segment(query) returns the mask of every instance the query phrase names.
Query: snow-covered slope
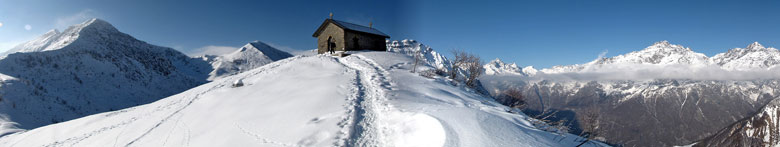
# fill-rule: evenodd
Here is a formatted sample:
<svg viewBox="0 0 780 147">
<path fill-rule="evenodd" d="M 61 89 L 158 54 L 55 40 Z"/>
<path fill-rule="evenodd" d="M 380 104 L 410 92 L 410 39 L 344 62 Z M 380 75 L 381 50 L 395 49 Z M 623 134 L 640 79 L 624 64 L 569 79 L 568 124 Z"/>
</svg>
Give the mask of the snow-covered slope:
<svg viewBox="0 0 780 147">
<path fill-rule="evenodd" d="M 6 75 L 0 83 L 0 118 L 1 132 L 16 128 L 29 129 L 77 118 L 97 113 L 115 110 L 152 102 L 205 83 L 211 68 L 207 62 L 189 57 L 170 48 L 152 45 L 120 32 L 109 23 L 99 19 L 92 19 L 83 23 L 72 26 L 60 33 L 52 31 L 37 39 L 14 48 L 18 51 L 0 59 L 0 74 Z M 9 128 L 7 124 L 16 124 Z"/>
<path fill-rule="evenodd" d="M 767 48 L 763 46 L 757 42 L 752 43 L 745 48 L 738 48 L 732 49 L 727 52 L 718 54 L 711 58 L 713 62 L 719 65 L 723 68 L 727 70 L 764 70 L 769 68 L 774 67 L 780 63 L 780 50 L 773 48 Z"/>
<path fill-rule="evenodd" d="M 508 108 L 497 103 L 488 97 L 477 94 L 466 88 L 451 86 L 450 82 L 440 76 L 429 79 L 410 72 L 412 58 L 402 54 L 382 52 L 364 52 L 341 58 L 322 55 L 306 57 L 298 56 L 278 61 L 237 75 L 225 77 L 153 103 L 116 111 L 103 113 L 5 136 L 0 139 L 0 146 L 225 146 L 576 146 L 579 138 L 570 134 L 555 134 L 537 129 L 529 122 L 530 118 L 522 114 L 509 113 Z M 235 82 L 240 80 L 243 86 L 233 86 Z M 597 145 L 588 142 L 587 146 Z"/>
<path fill-rule="evenodd" d="M 737 122 L 721 130 L 709 137 L 698 142 L 693 146 L 699 146 L 703 147 L 714 146 L 780 146 L 780 99 L 775 99 L 770 102 L 752 116 L 744 118 Z"/>
<path fill-rule="evenodd" d="M 224 76 L 231 75 L 250 70 L 272 62 L 291 57 L 294 56 L 289 53 L 276 49 L 260 41 L 253 41 L 233 52 L 225 55 L 219 56 L 211 60 L 204 56 L 204 58 L 211 63 L 214 69 L 209 75 L 209 80 L 213 80 Z"/>
</svg>

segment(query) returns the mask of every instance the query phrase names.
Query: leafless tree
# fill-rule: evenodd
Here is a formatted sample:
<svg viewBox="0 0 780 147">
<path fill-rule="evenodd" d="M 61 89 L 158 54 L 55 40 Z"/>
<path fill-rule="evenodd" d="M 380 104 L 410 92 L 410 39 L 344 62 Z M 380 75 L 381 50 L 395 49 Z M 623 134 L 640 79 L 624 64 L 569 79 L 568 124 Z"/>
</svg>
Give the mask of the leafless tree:
<svg viewBox="0 0 780 147">
<path fill-rule="evenodd" d="M 414 54 L 414 62 L 413 67 L 411 72 L 414 72 L 412 73 L 416 72 L 417 67 L 422 57 L 420 54 L 420 53 L 419 49 L 418 51 L 415 51 Z"/>
<path fill-rule="evenodd" d="M 477 78 L 482 75 L 483 68 L 481 58 L 477 55 L 459 50 L 452 50 L 455 57 L 453 64 L 452 69 L 449 74 L 451 79 L 457 80 L 457 75 L 459 70 L 465 70 L 465 74 L 464 81 L 466 85 L 473 88 L 477 86 Z"/>
<path fill-rule="evenodd" d="M 526 103 L 521 90 L 517 88 L 507 88 L 509 89 L 503 91 L 498 97 L 498 101 L 503 104 L 510 107 L 516 108 L 523 109 Z"/>
<path fill-rule="evenodd" d="M 599 110 L 596 108 L 588 108 L 585 112 L 584 110 L 583 116 L 580 121 L 583 126 L 582 131 L 579 135 L 580 136 L 584 138 L 584 139 L 578 146 L 578 147 L 587 143 L 594 139 L 595 137 L 599 135 L 599 123 L 600 117 Z"/>
<path fill-rule="evenodd" d="M 460 50 L 452 50 L 452 54 L 453 54 L 455 58 L 453 59 L 452 70 L 449 71 L 449 78 L 453 80 L 457 80 L 457 75 L 460 68 L 461 63 L 462 63 L 465 61 L 466 55 L 465 56 L 466 53 Z"/>
</svg>

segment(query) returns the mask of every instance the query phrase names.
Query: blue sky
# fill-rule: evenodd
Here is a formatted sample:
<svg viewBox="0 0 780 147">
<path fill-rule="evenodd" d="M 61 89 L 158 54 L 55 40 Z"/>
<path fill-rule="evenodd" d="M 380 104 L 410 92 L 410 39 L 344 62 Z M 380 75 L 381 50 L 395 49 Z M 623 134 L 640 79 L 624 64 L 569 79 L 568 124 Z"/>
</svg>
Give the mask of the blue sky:
<svg viewBox="0 0 780 147">
<path fill-rule="evenodd" d="M 428 45 L 441 52 L 459 49 L 479 54 L 486 61 L 496 58 L 526 66 L 546 67 L 587 62 L 596 58 L 601 53 L 605 52 L 608 57 L 642 49 L 656 41 L 667 40 L 674 44 L 681 44 L 709 56 L 757 41 L 767 46 L 778 46 L 780 30 L 780 2 L 772 1 L 595 1 L 493 1 L 489 2 L 467 1 L 377 1 L 371 0 L 337 1 L 172 1 L 163 0 L 109 1 L 85 0 L 63 1 L 55 0 L 0 0 L 0 50 L 6 50 L 14 45 L 36 37 L 53 28 L 62 30 L 68 26 L 95 17 L 106 20 L 124 32 L 151 43 L 175 48 L 184 52 L 193 53 L 208 49 L 225 50 L 238 47 L 254 40 L 260 40 L 278 47 L 303 50 L 316 48 L 315 39 L 310 35 L 332 11 L 337 19 L 362 24 L 373 22 L 375 27 L 388 34 L 395 40 L 410 38 Z"/>
</svg>

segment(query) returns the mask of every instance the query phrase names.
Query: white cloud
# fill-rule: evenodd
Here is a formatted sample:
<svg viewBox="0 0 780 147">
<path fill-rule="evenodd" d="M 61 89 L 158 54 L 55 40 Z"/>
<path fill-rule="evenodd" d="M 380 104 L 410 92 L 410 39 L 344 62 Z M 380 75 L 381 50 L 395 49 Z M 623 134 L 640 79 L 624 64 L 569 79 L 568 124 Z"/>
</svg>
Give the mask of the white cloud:
<svg viewBox="0 0 780 147">
<path fill-rule="evenodd" d="M 194 56 L 213 55 L 221 55 L 225 54 L 238 50 L 238 47 L 224 46 L 220 46 L 208 45 L 210 46 L 206 46 L 188 51 L 187 54 L 190 56 Z"/>
<path fill-rule="evenodd" d="M 57 28 L 61 28 L 63 29 L 69 26 L 83 22 L 92 18 L 96 18 L 99 16 L 98 15 L 94 10 L 90 9 L 85 9 L 77 13 L 71 15 L 59 17 L 55 20 L 55 27 Z"/>
<path fill-rule="evenodd" d="M 598 56 L 597 59 L 600 59 L 605 57 L 608 52 L 608 50 L 606 50 L 602 51 Z"/>
<path fill-rule="evenodd" d="M 27 23 L 24 27 L 25 30 L 30 31 L 32 28 L 32 26 L 28 24 Z"/>
<path fill-rule="evenodd" d="M 2 21 L 1 23 L 0 21 L 0 27 L 4 26 L 3 25 Z"/>
<path fill-rule="evenodd" d="M 716 65 L 687 65 L 683 64 L 669 65 L 632 64 L 631 64 L 609 64 L 596 67 L 587 68 L 582 71 L 575 72 L 555 73 L 548 74 L 542 73 L 538 73 L 532 78 L 539 80 L 564 80 L 587 81 L 622 80 L 643 80 L 666 79 L 708 80 L 751 80 L 774 79 L 780 79 L 780 66 L 776 66 L 772 68 L 766 69 L 740 70 L 726 70 Z"/>
<path fill-rule="evenodd" d="M 280 50 L 283 51 L 287 52 L 294 55 L 309 55 L 314 54 L 317 52 L 312 52 L 312 50 L 301 50 L 292 48 L 292 47 L 275 44 L 274 43 L 264 42 L 265 43 L 272 47 Z"/>
<path fill-rule="evenodd" d="M 17 39 L 17 40 L 4 41 L 0 41 L 0 53 L 7 52 L 5 51 L 9 50 L 14 47 L 22 43 L 26 42 L 26 41 L 21 39 Z M 25 38 L 26 40 L 26 37 L 22 37 Z"/>
</svg>

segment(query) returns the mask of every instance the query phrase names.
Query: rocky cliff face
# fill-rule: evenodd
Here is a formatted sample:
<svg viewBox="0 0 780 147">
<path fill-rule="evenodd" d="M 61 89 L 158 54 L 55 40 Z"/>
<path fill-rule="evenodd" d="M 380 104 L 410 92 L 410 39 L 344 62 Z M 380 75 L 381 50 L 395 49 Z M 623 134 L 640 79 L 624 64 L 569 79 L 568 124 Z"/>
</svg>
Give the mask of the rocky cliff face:
<svg viewBox="0 0 780 147">
<path fill-rule="evenodd" d="M 780 99 L 775 99 L 770 102 L 752 116 L 745 118 L 718 131 L 714 134 L 696 143 L 694 146 L 699 146 L 703 147 L 712 146 L 780 146 Z"/>
</svg>

